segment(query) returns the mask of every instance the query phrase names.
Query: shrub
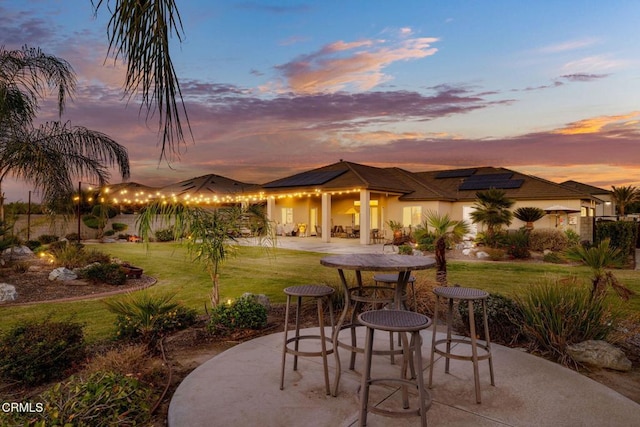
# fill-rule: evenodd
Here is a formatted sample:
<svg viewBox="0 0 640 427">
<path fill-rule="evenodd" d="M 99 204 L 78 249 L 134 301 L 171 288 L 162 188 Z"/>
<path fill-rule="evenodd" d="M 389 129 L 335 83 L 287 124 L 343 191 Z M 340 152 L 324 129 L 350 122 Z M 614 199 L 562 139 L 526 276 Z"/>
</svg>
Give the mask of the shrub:
<svg viewBox="0 0 640 427">
<path fill-rule="evenodd" d="M 565 230 L 565 236 L 567 237 L 568 245 L 568 246 L 572 246 L 580 243 L 580 236 L 577 232 L 570 228 L 569 228 Z"/>
<path fill-rule="evenodd" d="M 115 231 L 113 230 L 108 230 L 104 231 L 103 235 L 106 236 L 111 236 L 115 235 Z"/>
<path fill-rule="evenodd" d="M 79 236 L 78 233 L 74 232 L 73 233 L 69 233 L 65 235 L 65 239 L 66 239 L 69 241 L 77 241 L 79 240 Z"/>
<path fill-rule="evenodd" d="M 530 250 L 540 252 L 545 250 L 562 251 L 568 247 L 568 240 L 566 234 L 557 229 L 545 228 L 547 229 L 535 229 L 530 232 L 529 239 L 529 246 Z"/>
<path fill-rule="evenodd" d="M 519 230 L 517 232 L 509 234 L 507 240 L 507 254 L 511 257 L 518 259 L 526 259 L 531 257 L 529 250 L 529 234 L 527 231 Z"/>
<path fill-rule="evenodd" d="M 544 253 L 543 260 L 545 262 L 557 264 L 566 264 L 567 262 L 566 258 L 564 258 L 561 254 L 554 252 L 549 252 L 545 254 Z"/>
<path fill-rule="evenodd" d="M 63 243 L 52 247 L 50 245 L 50 251 L 55 259 L 55 264 L 58 266 L 63 266 L 70 269 L 81 267 L 86 265 L 85 253 L 82 246 L 74 243 L 69 243 L 64 241 L 56 242 L 57 243 Z"/>
<path fill-rule="evenodd" d="M 22 274 L 27 272 L 29 268 L 29 263 L 24 261 L 20 261 L 13 264 L 12 267 L 14 271 L 14 272 Z"/>
<path fill-rule="evenodd" d="M 620 249 L 625 254 L 631 254 L 634 252 L 637 240 L 638 226 L 638 222 L 626 221 L 598 221 L 596 224 L 596 244 L 608 238 L 610 239 L 612 247 Z"/>
<path fill-rule="evenodd" d="M 489 259 L 493 261 L 499 261 L 503 260 L 505 255 L 505 251 L 502 249 L 495 248 L 491 248 L 487 247 L 489 248 L 483 248 L 483 251 L 487 253 L 489 255 Z"/>
<path fill-rule="evenodd" d="M 113 231 L 116 232 L 120 232 L 124 231 L 128 229 L 128 225 L 123 223 L 112 223 L 111 226 Z"/>
<path fill-rule="evenodd" d="M 542 283 L 528 287 L 524 293 L 516 298 L 523 317 L 523 332 L 530 340 L 533 348 L 542 352 L 560 363 L 567 365 L 575 363 L 566 352 L 566 346 L 588 340 L 596 340 L 605 339 L 608 334 L 614 327 L 614 322 L 618 316 L 606 302 L 604 298 L 592 298 L 590 290 L 586 287 L 571 283 L 565 284 L 555 280 Z"/>
<path fill-rule="evenodd" d="M 148 348 L 142 344 L 133 344 L 118 347 L 96 355 L 82 371 L 90 374 L 102 371 L 114 372 L 124 375 L 136 375 L 146 369 L 145 365 L 147 364 L 149 357 Z"/>
<path fill-rule="evenodd" d="M 248 295 L 240 298 L 230 304 L 220 304 L 212 309 L 211 316 L 209 323 L 209 330 L 215 334 L 226 334 L 241 329 L 259 329 L 264 328 L 267 324 L 267 309 L 257 301 L 254 295 Z"/>
<path fill-rule="evenodd" d="M 151 396 L 150 390 L 135 378 L 112 372 L 97 372 L 85 378 L 78 376 L 70 377 L 67 381 L 57 384 L 40 395 L 40 399 L 44 406 L 44 411 L 38 415 L 38 426 L 82 426 L 103 427 L 119 425 L 131 426 L 136 425 L 144 425 L 149 420 L 150 414 L 148 402 Z M 26 412 L 15 417 L 19 424 L 27 426 L 34 415 Z"/>
<path fill-rule="evenodd" d="M 109 310 L 117 315 L 116 322 L 116 337 L 123 339 L 138 339 L 151 344 L 160 337 L 171 331 L 183 329 L 195 323 L 197 315 L 194 310 L 172 301 L 174 295 L 153 296 L 146 292 L 128 295 L 124 300 L 104 301 Z"/>
<path fill-rule="evenodd" d="M 523 340 L 523 334 L 520 326 L 523 318 L 521 313 L 515 301 L 507 297 L 497 294 L 490 293 L 486 301 L 489 332 L 491 341 L 506 345 L 513 345 Z M 475 301 L 473 307 L 476 333 L 481 339 L 486 340 L 484 332 L 482 305 L 480 301 Z M 468 336 L 469 332 L 470 334 L 468 305 L 467 301 L 461 300 L 458 306 L 458 310 L 463 323 L 463 327 Z"/>
<path fill-rule="evenodd" d="M 86 264 L 98 263 L 105 264 L 111 263 L 111 256 L 97 249 L 92 248 L 88 250 L 85 249 L 85 256 L 84 254 Z"/>
<path fill-rule="evenodd" d="M 413 254 L 413 250 L 412 246 L 405 244 L 398 246 L 398 253 L 402 255 L 411 255 Z"/>
<path fill-rule="evenodd" d="M 39 236 L 37 240 L 42 244 L 49 244 L 55 242 L 59 240 L 59 237 L 55 235 L 50 235 L 44 234 L 40 236 Z"/>
<path fill-rule="evenodd" d="M 90 266 L 82 272 L 83 278 L 87 279 L 95 283 L 101 282 L 113 285 L 123 285 L 126 281 L 127 277 L 125 272 L 119 264 L 111 263 L 107 264 L 95 264 Z"/>
<path fill-rule="evenodd" d="M 418 242 L 418 247 L 421 251 L 425 251 L 434 252 L 435 250 L 435 245 L 436 237 L 434 233 L 430 232 L 424 232 L 418 239 L 417 244 Z"/>
<path fill-rule="evenodd" d="M 34 251 L 36 249 L 41 246 L 41 243 L 37 240 L 29 240 L 25 242 L 25 246 L 27 246 L 30 250 Z"/>
<path fill-rule="evenodd" d="M 154 235 L 155 235 L 156 240 L 159 242 L 164 242 L 173 241 L 174 239 L 174 235 L 172 230 L 170 229 L 164 229 L 160 230 L 157 230 Z"/>
<path fill-rule="evenodd" d="M 32 385 L 38 384 L 65 376 L 74 365 L 81 362 L 85 355 L 85 344 L 82 324 L 70 321 L 54 321 L 46 320 L 26 322 L 13 327 L 0 339 L 0 371 L 5 377 Z"/>
</svg>

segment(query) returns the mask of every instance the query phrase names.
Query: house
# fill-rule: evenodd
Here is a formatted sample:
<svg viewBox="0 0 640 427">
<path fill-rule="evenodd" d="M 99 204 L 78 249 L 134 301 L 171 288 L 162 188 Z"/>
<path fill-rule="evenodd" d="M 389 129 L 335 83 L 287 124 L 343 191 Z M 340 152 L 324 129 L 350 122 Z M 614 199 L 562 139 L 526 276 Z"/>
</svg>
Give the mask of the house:
<svg viewBox="0 0 640 427">
<path fill-rule="evenodd" d="M 469 220 L 477 192 L 491 188 L 503 189 L 508 197 L 517 200 L 513 208 L 528 206 L 544 208 L 560 205 L 568 209 L 560 212 L 552 211 L 535 225 L 540 228 L 557 227 L 574 229 L 584 239 L 591 241 L 595 208 L 603 201 L 588 192 L 504 168 L 482 167 L 423 172 L 412 172 L 399 168 L 379 168 L 341 160 L 336 163 L 263 184 L 261 188 L 267 200 L 267 216 L 278 224 L 303 224 L 313 232 L 317 229 L 323 241 L 327 242 L 331 239 L 328 231 L 336 228 L 353 230 L 358 229 L 359 233 L 345 233 L 349 236 L 358 236 L 362 244 L 370 244 L 373 229 L 390 238 L 391 231 L 386 224 L 389 219 L 401 223 L 407 231 L 423 222 L 423 215 L 430 210 L 449 214 L 452 218 Z M 525 224 L 515 219 L 509 228 L 516 229 Z"/>
<path fill-rule="evenodd" d="M 122 188 L 113 185 L 109 193 L 112 202 L 122 205 L 143 205 L 154 199 L 178 200 L 213 206 L 256 203 L 266 204 L 266 213 L 280 234 L 291 234 L 296 229 L 298 235 L 309 236 L 314 235 L 329 243 L 331 236 L 358 238 L 361 244 L 370 244 L 374 236 L 391 240 L 392 232 L 388 225 L 390 220 L 402 224 L 406 233 L 423 222 L 426 212 L 433 211 L 448 215 L 455 220 L 468 220 L 475 235 L 481 225 L 472 224 L 470 220 L 477 192 L 494 188 L 504 190 L 507 197 L 515 200 L 514 210 L 520 207 L 539 207 L 549 214 L 534 224 L 536 228 L 551 228 L 574 229 L 583 240 L 592 240 L 595 216 L 615 207 L 606 203 L 610 194 L 605 190 L 571 181 L 560 184 L 505 168 L 488 166 L 423 172 L 411 172 L 398 167 L 380 168 L 341 160 L 335 163 L 289 176 L 260 185 L 245 183 L 213 174 L 193 178 L 159 189 L 133 184 L 124 184 Z M 509 228 L 518 229 L 525 224 L 515 218 Z"/>
<path fill-rule="evenodd" d="M 570 180 L 560 183 L 560 185 L 585 193 L 589 194 L 600 201 L 596 206 L 594 211 L 591 216 L 599 217 L 608 216 L 616 216 L 616 209 L 615 202 L 613 198 L 612 191 Z"/>
</svg>

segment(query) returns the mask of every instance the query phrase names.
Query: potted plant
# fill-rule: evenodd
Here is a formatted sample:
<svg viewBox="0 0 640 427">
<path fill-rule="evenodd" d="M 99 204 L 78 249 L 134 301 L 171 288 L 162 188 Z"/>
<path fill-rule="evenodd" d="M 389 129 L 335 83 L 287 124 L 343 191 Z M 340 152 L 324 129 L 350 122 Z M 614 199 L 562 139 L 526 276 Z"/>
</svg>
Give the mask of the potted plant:
<svg viewBox="0 0 640 427">
<path fill-rule="evenodd" d="M 389 220 L 388 222 L 387 220 L 387 224 L 391 229 L 393 233 L 394 239 L 401 237 L 403 233 L 403 227 L 402 223 L 393 220 Z"/>
</svg>

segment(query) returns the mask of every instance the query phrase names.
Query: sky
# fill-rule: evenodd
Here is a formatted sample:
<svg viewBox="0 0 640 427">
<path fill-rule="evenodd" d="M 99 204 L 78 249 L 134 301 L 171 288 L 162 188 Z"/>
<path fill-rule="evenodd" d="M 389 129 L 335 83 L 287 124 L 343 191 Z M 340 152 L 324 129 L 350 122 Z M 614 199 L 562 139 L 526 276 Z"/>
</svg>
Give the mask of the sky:
<svg viewBox="0 0 640 427">
<path fill-rule="evenodd" d="M 401 167 L 411 172 L 480 166 L 505 167 L 557 182 L 574 180 L 608 189 L 613 185 L 640 185 L 640 2 L 634 0 L 588 1 L 425 0 L 379 1 L 215 1 L 177 0 L 184 29 L 184 41 L 172 40 L 172 56 L 182 89 L 193 135 L 170 162 L 160 161 L 157 118 L 139 114 L 139 99 L 123 99 L 124 66 L 107 58 L 109 12 L 104 7 L 95 15 L 90 0 L 0 0 L 0 46 L 13 50 L 27 44 L 69 61 L 78 76 L 77 90 L 62 119 L 105 133 L 128 149 L 132 171 L 130 181 L 158 187 L 210 173 L 250 183 L 263 183 L 343 160 L 380 167 Z M 10 180 L 2 184 L 8 201 L 25 200 L 30 186 Z M 57 119 L 57 111 L 45 101 L 39 115 L 40 121 Z M 110 182 L 121 182 L 116 173 Z"/>
</svg>

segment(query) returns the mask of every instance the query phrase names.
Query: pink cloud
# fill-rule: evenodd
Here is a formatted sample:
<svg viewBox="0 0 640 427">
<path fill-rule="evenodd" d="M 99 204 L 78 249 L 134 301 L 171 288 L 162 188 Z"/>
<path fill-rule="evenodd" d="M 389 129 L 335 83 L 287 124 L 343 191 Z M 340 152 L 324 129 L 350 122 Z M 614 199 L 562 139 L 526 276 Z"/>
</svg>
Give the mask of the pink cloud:
<svg viewBox="0 0 640 427">
<path fill-rule="evenodd" d="M 394 62 L 419 59 L 435 54 L 438 49 L 431 47 L 433 43 L 438 42 L 438 38 L 412 38 L 396 42 L 391 42 L 384 40 L 364 40 L 353 42 L 339 41 L 328 45 L 316 52 L 302 56 L 293 61 L 276 67 L 285 77 L 289 88 L 295 93 L 306 94 L 325 92 L 334 92 L 349 88 L 354 88 L 358 90 L 368 90 L 391 78 L 384 74 L 383 69 Z"/>
</svg>

